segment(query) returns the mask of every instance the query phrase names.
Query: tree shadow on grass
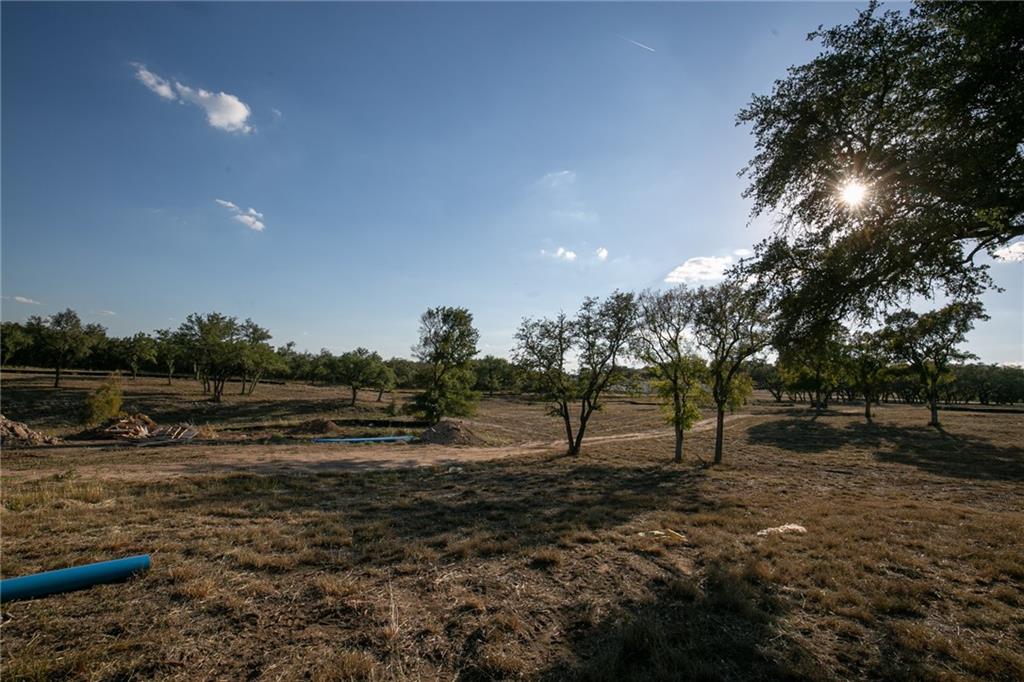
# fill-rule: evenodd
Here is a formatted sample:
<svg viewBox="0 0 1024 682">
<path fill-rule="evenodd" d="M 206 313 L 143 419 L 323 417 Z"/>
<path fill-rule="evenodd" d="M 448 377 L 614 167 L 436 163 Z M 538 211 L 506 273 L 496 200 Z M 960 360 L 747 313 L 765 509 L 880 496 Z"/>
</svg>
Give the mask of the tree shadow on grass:
<svg viewBox="0 0 1024 682">
<path fill-rule="evenodd" d="M 321 537 L 318 528 L 339 524 L 353 530 L 352 545 L 343 550 L 353 562 L 387 566 L 405 560 L 409 546 L 428 545 L 443 555 L 488 556 L 522 552 L 558 543 L 566 534 L 616 528 L 643 513 L 674 510 L 700 511 L 718 508 L 718 502 L 702 499 L 697 486 L 705 474 L 698 469 L 668 466 L 632 467 L 594 463 L 576 464 L 563 457 L 545 457 L 523 462 L 467 464 L 456 468 L 445 467 L 289 476 L 236 475 L 207 477 L 139 486 L 141 491 L 158 492 L 155 502 L 157 511 L 224 514 L 254 520 L 294 519 L 309 542 L 336 543 L 337 538 Z"/>
<path fill-rule="evenodd" d="M 936 475 L 983 480 L 1024 480 L 1024 448 L 996 444 L 983 437 L 954 433 L 928 426 L 894 426 L 853 421 L 840 428 L 825 422 L 805 418 L 767 421 L 751 426 L 747 432 L 750 443 L 770 446 L 798 453 L 826 453 L 849 445 L 876 450 L 872 455 L 880 462 L 911 465 Z"/>
<path fill-rule="evenodd" d="M 577 628 L 569 633 L 573 656 L 543 672 L 540 679 L 553 680 L 571 679 L 590 682 L 710 680 L 823 679 L 824 674 L 816 660 L 798 645 L 781 636 L 776 622 L 783 612 L 782 602 L 772 594 L 770 588 L 739 568 L 714 562 L 705 567 L 700 580 L 682 573 L 667 579 L 658 579 L 649 586 L 653 598 L 624 612 L 614 613 L 592 627 Z"/>
</svg>

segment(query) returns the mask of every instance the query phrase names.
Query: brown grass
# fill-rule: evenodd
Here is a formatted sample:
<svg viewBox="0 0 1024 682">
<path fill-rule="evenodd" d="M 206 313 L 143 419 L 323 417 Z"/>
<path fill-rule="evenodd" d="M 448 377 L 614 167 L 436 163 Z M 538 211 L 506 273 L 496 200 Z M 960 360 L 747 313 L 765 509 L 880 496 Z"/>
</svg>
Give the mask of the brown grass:
<svg viewBox="0 0 1024 682">
<path fill-rule="evenodd" d="M 107 467 L 101 480 L 65 450 L 4 453 L 2 524 L 3 574 L 9 576 L 142 552 L 153 553 L 153 570 L 126 583 L 3 606 L 3 670 L 5 679 L 207 678 L 388 680 L 393 679 L 912 679 L 1015 680 L 1024 678 L 1024 450 L 1024 416 L 949 412 L 943 432 L 927 429 L 924 408 L 881 407 L 876 427 L 865 427 L 856 414 L 830 413 L 816 420 L 800 412 L 756 404 L 751 418 L 729 425 L 725 465 L 710 470 L 693 465 L 695 452 L 708 457 L 713 433 L 696 431 L 688 440 L 688 464 L 671 465 L 671 437 L 607 441 L 572 459 L 552 453 L 467 465 L 455 476 L 446 467 L 348 472 L 279 469 L 274 475 L 190 467 L 202 453 L 154 450 L 155 461 L 180 465 L 181 475 L 147 481 L 117 476 L 118 462 L 140 454 L 118 449 L 82 452 L 90 466 Z M 496 438 L 525 443 L 558 429 L 538 405 L 495 399 L 484 404 L 476 420 Z M 597 416 L 595 434 L 626 434 L 660 427 L 658 408 L 618 401 Z M 803 524 L 805 535 L 756 536 L 757 530 L 786 523 Z M 311 416 L 292 403 L 276 411 L 300 420 Z M 299 402 L 320 400 L 289 386 Z"/>
</svg>

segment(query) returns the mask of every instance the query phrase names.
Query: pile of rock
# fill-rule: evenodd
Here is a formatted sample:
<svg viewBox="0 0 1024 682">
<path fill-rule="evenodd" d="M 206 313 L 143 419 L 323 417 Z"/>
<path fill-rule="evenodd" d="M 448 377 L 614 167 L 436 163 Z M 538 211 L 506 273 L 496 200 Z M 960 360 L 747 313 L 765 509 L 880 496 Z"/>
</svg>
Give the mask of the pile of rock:
<svg viewBox="0 0 1024 682">
<path fill-rule="evenodd" d="M 61 442 L 57 438 L 45 435 L 29 428 L 26 424 L 7 419 L 0 413 L 0 440 L 5 445 L 40 445 L 45 444 L 52 445 Z"/>
</svg>

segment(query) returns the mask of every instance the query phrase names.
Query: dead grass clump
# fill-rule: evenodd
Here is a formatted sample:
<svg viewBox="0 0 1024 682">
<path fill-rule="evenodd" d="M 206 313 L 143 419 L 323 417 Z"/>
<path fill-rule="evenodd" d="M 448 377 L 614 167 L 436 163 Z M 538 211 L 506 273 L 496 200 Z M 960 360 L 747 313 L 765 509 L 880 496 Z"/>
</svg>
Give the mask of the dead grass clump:
<svg viewBox="0 0 1024 682">
<path fill-rule="evenodd" d="M 340 598 L 350 596 L 358 591 L 358 585 L 348 577 L 331 574 L 319 574 L 310 580 L 310 584 L 314 594 L 320 598 Z"/>
<path fill-rule="evenodd" d="M 4 490 L 3 499 L 3 506 L 10 511 L 20 511 L 57 506 L 65 502 L 81 502 L 91 504 L 96 504 L 107 499 L 105 487 L 97 481 L 71 481 L 69 482 L 42 482 L 26 485 L 16 491 Z"/>
<path fill-rule="evenodd" d="M 531 556 L 529 564 L 532 568 L 543 569 L 547 569 L 556 568 L 562 565 L 563 559 L 561 553 L 551 547 L 534 551 Z"/>
<path fill-rule="evenodd" d="M 216 582 L 211 578 L 205 576 L 192 579 L 185 582 L 176 583 L 171 592 L 172 597 L 189 600 L 207 600 L 217 592 Z"/>
<path fill-rule="evenodd" d="M 508 540 L 498 538 L 485 531 L 477 531 L 468 537 L 449 543 L 447 550 L 451 556 L 465 559 L 472 556 L 481 557 L 490 557 L 508 553 L 515 548 L 513 543 Z"/>
<path fill-rule="evenodd" d="M 344 649 L 333 654 L 312 672 L 310 676 L 314 682 L 372 682 L 383 679 L 383 672 L 376 658 L 370 653 L 358 650 Z"/>
<path fill-rule="evenodd" d="M 293 568 L 300 563 L 295 556 L 264 553 L 245 548 L 240 548 L 227 553 L 232 556 L 240 567 L 275 572 L 282 572 Z"/>
<path fill-rule="evenodd" d="M 522 657 L 508 651 L 498 644 L 486 644 L 480 648 L 475 658 L 469 665 L 470 679 L 475 678 L 493 680 L 503 680 L 521 677 L 525 671 L 526 667 Z"/>
</svg>

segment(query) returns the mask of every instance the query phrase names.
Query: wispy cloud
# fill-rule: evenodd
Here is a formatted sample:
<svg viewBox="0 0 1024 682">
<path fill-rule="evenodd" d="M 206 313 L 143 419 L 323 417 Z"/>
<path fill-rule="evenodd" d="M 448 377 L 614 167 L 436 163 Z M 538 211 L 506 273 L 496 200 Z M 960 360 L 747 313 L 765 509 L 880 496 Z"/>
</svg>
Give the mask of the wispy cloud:
<svg viewBox="0 0 1024 682">
<path fill-rule="evenodd" d="M 609 253 L 607 248 L 603 247 L 599 247 L 595 252 L 595 256 L 596 256 L 598 260 L 603 262 L 607 260 Z"/>
<path fill-rule="evenodd" d="M 255 129 L 247 123 L 252 110 L 235 95 L 223 92 L 213 92 L 200 88 L 194 88 L 177 81 L 171 82 L 148 69 L 145 65 L 136 62 L 132 64 L 136 71 L 136 78 L 148 88 L 162 98 L 167 100 L 193 104 L 203 109 L 211 126 L 229 132 L 251 133 Z"/>
<path fill-rule="evenodd" d="M 542 249 L 540 253 L 543 255 L 551 257 L 558 260 L 562 260 L 568 262 L 575 262 L 579 256 L 573 251 L 560 246 L 554 251 L 549 251 Z"/>
<path fill-rule="evenodd" d="M 94 312 L 96 314 L 104 316 L 115 316 L 118 314 L 114 311 L 110 310 L 98 310 Z"/>
<path fill-rule="evenodd" d="M 753 250 L 745 248 L 741 248 L 735 250 L 732 254 L 740 258 L 745 258 L 749 257 L 753 255 Z"/>
<path fill-rule="evenodd" d="M 665 278 L 665 283 L 680 283 L 707 282 L 720 280 L 733 261 L 732 256 L 710 257 L 701 256 L 689 259 L 671 271 Z"/>
<path fill-rule="evenodd" d="M 997 260 L 1013 262 L 1024 262 L 1024 241 L 1019 241 L 997 249 L 993 253 Z"/>
<path fill-rule="evenodd" d="M 593 223 L 598 222 L 599 217 L 595 212 L 577 209 L 569 210 L 559 209 L 551 212 L 552 216 L 557 219 L 566 221 L 582 223 Z"/>
<path fill-rule="evenodd" d="M 42 305 L 42 303 L 33 299 L 23 296 L 17 295 L 15 296 L 3 296 L 2 298 L 6 300 L 12 300 L 18 303 L 29 305 Z"/>
<path fill-rule="evenodd" d="M 657 51 L 654 48 L 639 42 L 627 38 L 626 41 L 636 46 L 653 53 Z"/>
<path fill-rule="evenodd" d="M 266 227 L 262 220 L 264 214 L 250 207 L 249 209 L 244 211 L 237 205 L 233 202 L 221 199 L 215 199 L 215 202 L 233 213 L 232 219 L 245 225 L 249 228 L 255 231 L 263 231 Z"/>
<path fill-rule="evenodd" d="M 574 184 L 576 180 L 576 175 L 575 171 L 569 170 L 561 170 L 547 173 L 538 180 L 538 184 L 552 189 L 568 185 Z"/>
<path fill-rule="evenodd" d="M 177 98 L 170 84 L 167 80 L 148 70 L 143 64 L 137 63 L 132 63 L 136 70 L 136 78 L 152 91 L 164 99 L 172 100 L 176 100 Z"/>
</svg>

